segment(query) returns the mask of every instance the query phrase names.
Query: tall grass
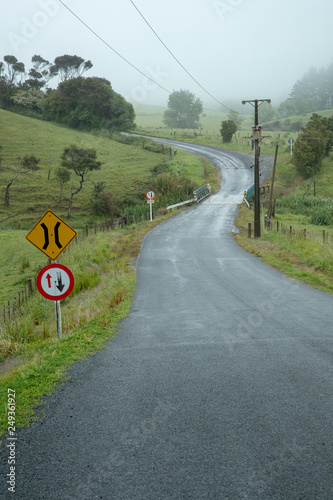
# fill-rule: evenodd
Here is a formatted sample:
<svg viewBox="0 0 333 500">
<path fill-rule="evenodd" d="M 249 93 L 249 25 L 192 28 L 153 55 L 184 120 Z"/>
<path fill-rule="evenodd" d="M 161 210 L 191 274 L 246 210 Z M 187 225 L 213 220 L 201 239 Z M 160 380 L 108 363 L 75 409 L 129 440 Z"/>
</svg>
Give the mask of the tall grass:
<svg viewBox="0 0 333 500">
<path fill-rule="evenodd" d="M 329 225 L 333 224 L 333 199 L 329 198 L 324 198 L 316 196 L 304 195 L 294 193 L 277 200 L 276 211 L 279 213 L 288 213 L 298 215 L 304 215 L 308 217 L 311 224 L 320 225 Z"/>
</svg>

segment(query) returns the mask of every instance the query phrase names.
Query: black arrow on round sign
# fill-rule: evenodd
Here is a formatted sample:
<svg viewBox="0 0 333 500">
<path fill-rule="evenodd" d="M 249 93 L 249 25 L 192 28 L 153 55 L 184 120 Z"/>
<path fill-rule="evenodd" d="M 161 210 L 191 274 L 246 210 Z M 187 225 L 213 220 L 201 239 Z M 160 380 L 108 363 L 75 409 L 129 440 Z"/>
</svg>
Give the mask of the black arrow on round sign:
<svg viewBox="0 0 333 500">
<path fill-rule="evenodd" d="M 65 286 L 62 282 L 62 277 L 61 272 L 57 272 L 57 276 L 58 284 L 56 286 L 60 292 L 62 292 Z"/>
</svg>

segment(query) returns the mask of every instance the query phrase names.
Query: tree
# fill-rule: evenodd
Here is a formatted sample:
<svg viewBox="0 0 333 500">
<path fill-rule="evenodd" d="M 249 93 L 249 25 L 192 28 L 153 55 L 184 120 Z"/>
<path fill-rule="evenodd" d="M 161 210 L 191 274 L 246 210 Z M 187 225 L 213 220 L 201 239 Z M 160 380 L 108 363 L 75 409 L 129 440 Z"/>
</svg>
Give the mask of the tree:
<svg viewBox="0 0 333 500">
<path fill-rule="evenodd" d="M 72 145 L 64 149 L 61 159 L 62 159 L 61 165 L 70 171 L 73 171 L 80 179 L 80 183 L 78 189 L 71 188 L 71 192 L 68 213 L 68 218 L 70 218 L 71 214 L 74 196 L 78 194 L 82 190 L 86 175 L 90 172 L 95 170 L 99 170 L 102 164 L 101 162 L 97 161 L 96 149 L 82 149 L 75 145 Z"/>
<path fill-rule="evenodd" d="M 51 92 L 48 98 L 48 107 L 50 118 L 68 125 L 74 128 L 91 129 L 105 128 L 111 130 L 128 130 L 134 127 L 134 119 L 135 115 L 133 106 L 113 90 L 109 81 L 105 79 L 96 77 L 87 77 L 89 78 L 78 77 L 60 83 L 57 89 Z"/>
<path fill-rule="evenodd" d="M 328 109 L 333 106 L 333 86 L 332 82 L 333 72 L 333 62 L 328 67 L 317 70 L 316 68 L 310 68 L 308 72 L 304 74 L 303 78 L 295 83 L 290 94 L 290 98 L 293 100 L 299 98 L 305 101 L 309 100 L 314 102 L 316 107 L 310 111 L 305 112 Z"/>
<path fill-rule="evenodd" d="M 18 61 L 16 57 L 12 55 L 6 55 L 4 58 L 5 63 L 7 63 L 2 66 L 4 72 L 4 76 L 7 83 L 7 84 L 12 85 L 10 84 L 15 84 L 18 78 L 23 76 L 25 71 L 25 67 L 24 63 Z"/>
<path fill-rule="evenodd" d="M 17 81 L 22 78 L 25 71 L 25 67 L 23 63 L 18 61 L 16 57 L 11 55 L 4 56 L 4 62 L 0 62 L 0 102 L 2 107 L 6 109 L 10 108 L 12 104 L 12 97 L 14 96 L 16 89 Z"/>
<path fill-rule="evenodd" d="M 63 55 L 55 58 L 53 66 L 51 68 L 51 75 L 58 75 L 62 81 L 66 81 L 70 79 L 80 77 L 83 73 L 92 68 L 93 65 L 90 60 L 86 61 L 82 58 L 78 56 L 74 55 L 75 56 L 67 55 Z"/>
<path fill-rule="evenodd" d="M 94 184 L 92 195 L 91 204 L 92 211 L 97 215 L 108 215 L 112 220 L 115 213 L 117 202 L 117 198 L 113 192 L 105 190 L 105 182 L 98 182 Z"/>
<path fill-rule="evenodd" d="M 55 76 L 55 71 L 52 67 L 51 63 L 43 58 L 39 55 L 34 55 L 32 58 L 33 67 L 30 70 L 28 74 L 29 78 L 25 80 L 24 85 L 25 87 L 29 87 L 41 89 L 43 87 Z"/>
<path fill-rule="evenodd" d="M 45 100 L 45 94 L 37 87 L 33 87 L 26 89 L 21 89 L 16 91 L 12 98 L 12 101 L 23 108 L 40 113 L 42 108 L 42 105 Z"/>
<path fill-rule="evenodd" d="M 58 167 L 55 172 L 55 177 L 58 182 L 60 186 L 60 195 L 59 202 L 60 204 L 62 200 L 62 196 L 63 188 L 65 183 L 69 182 L 69 181 L 71 177 L 71 173 L 67 168 L 63 167 Z"/>
<path fill-rule="evenodd" d="M 222 141 L 226 143 L 230 143 L 232 139 L 233 134 L 237 132 L 237 127 L 233 120 L 226 120 L 221 123 L 221 127 L 220 132 L 222 137 Z"/>
<path fill-rule="evenodd" d="M 198 129 L 200 116 L 203 110 L 203 105 L 201 100 L 188 90 L 179 90 L 171 93 L 168 100 L 168 109 L 164 112 L 163 119 L 164 122 L 167 127 L 176 128 L 185 128 Z"/>
<path fill-rule="evenodd" d="M 263 123 L 272 121 L 274 119 L 275 113 L 273 106 L 268 102 L 263 102 L 260 106 L 259 110 L 260 122 Z"/>
<path fill-rule="evenodd" d="M 299 175 L 305 178 L 309 178 L 316 173 L 320 166 L 321 161 L 327 152 L 327 145 L 332 134 L 327 128 L 322 118 L 318 114 L 313 114 L 306 127 L 302 128 L 302 132 L 297 139 L 293 148 L 293 162 Z"/>
<path fill-rule="evenodd" d="M 22 158 L 19 157 L 17 158 L 18 164 L 15 175 L 6 186 L 4 202 L 5 206 L 9 206 L 10 191 L 10 187 L 11 187 L 14 181 L 19 175 L 24 174 L 31 172 L 37 171 L 39 169 L 38 165 L 41 159 L 37 159 L 34 155 L 27 155 Z"/>
<path fill-rule="evenodd" d="M 244 119 L 244 117 L 239 113 L 233 110 L 230 110 L 229 114 L 228 112 L 228 120 L 229 120 L 233 121 L 236 125 L 237 126 L 237 130 L 240 129 L 241 126 Z"/>
</svg>

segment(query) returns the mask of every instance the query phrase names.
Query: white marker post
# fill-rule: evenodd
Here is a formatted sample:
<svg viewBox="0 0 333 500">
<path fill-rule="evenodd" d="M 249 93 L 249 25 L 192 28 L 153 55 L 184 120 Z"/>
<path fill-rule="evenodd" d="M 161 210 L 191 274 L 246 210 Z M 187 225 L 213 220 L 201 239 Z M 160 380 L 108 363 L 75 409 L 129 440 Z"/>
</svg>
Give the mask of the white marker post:
<svg viewBox="0 0 333 500">
<path fill-rule="evenodd" d="M 150 221 L 152 221 L 153 220 L 152 207 L 153 202 L 154 204 L 155 192 L 151 190 L 146 193 L 147 203 L 151 204 L 150 205 Z"/>
</svg>

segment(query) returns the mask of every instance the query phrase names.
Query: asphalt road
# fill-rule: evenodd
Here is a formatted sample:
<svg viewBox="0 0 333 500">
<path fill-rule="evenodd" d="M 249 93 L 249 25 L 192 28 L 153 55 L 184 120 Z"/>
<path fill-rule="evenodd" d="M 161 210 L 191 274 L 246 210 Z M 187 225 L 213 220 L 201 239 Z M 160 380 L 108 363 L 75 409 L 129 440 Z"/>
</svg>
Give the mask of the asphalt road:
<svg viewBox="0 0 333 500">
<path fill-rule="evenodd" d="M 122 323 L 119 334 L 103 351 L 72 367 L 69 372 L 71 379 L 46 400 L 43 419 L 18 433 L 16 494 L 4 497 L 28 500 L 85 500 L 100 499 L 123 500 L 267 500 L 329 500 L 333 498 L 332 400 L 333 360 L 332 313 L 333 297 L 291 280 L 242 250 L 231 237 L 236 207 L 253 176 L 252 158 L 200 146 L 197 152 L 207 155 L 223 170 L 222 191 L 199 205 L 160 225 L 146 236 L 137 265 L 138 282 L 131 313 Z M 7 472 L 6 462 L 1 462 L 2 479 Z"/>
</svg>

